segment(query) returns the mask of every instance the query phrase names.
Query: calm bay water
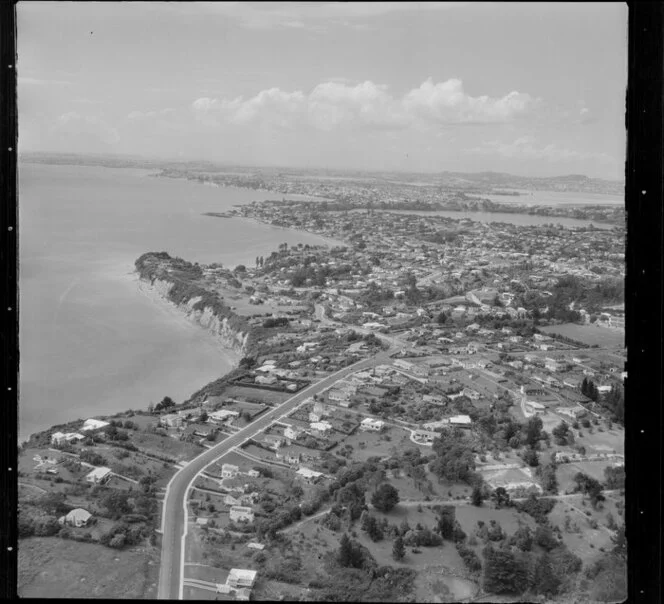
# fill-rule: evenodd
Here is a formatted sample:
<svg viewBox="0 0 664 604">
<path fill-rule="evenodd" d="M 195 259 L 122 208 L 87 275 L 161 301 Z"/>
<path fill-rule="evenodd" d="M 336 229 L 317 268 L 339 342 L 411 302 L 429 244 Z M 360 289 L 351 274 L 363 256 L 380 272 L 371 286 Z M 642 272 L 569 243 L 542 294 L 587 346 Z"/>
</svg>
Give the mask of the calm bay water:
<svg viewBox="0 0 664 604">
<path fill-rule="evenodd" d="M 144 408 L 168 395 L 179 402 L 211 380 L 228 372 L 238 356 L 223 349 L 212 335 L 189 322 L 170 305 L 157 302 L 140 292 L 133 274 L 135 258 L 147 251 L 165 251 L 191 261 L 254 265 L 256 255 L 269 255 L 281 243 L 326 244 L 331 242 L 317 236 L 240 219 L 219 219 L 200 215 L 209 211 L 227 211 L 233 206 L 269 197 L 269 193 L 241 189 L 208 187 L 185 181 L 150 177 L 148 171 L 75 166 L 19 164 L 19 290 L 20 368 L 19 439 L 26 439 L 31 433 L 66 421 L 135 408 Z"/>
</svg>

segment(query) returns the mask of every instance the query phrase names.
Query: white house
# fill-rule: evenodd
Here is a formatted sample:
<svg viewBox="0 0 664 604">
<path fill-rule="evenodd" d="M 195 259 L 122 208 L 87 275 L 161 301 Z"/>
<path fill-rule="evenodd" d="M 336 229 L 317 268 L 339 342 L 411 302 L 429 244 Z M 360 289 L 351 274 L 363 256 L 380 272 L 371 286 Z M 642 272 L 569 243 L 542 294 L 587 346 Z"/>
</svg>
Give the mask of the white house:
<svg viewBox="0 0 664 604">
<path fill-rule="evenodd" d="M 313 482 L 317 479 L 324 475 L 320 472 L 318 472 L 305 467 L 301 467 L 297 470 L 296 474 L 308 482 Z"/>
<path fill-rule="evenodd" d="M 111 469 L 106 467 L 98 467 L 85 476 L 85 480 L 91 483 L 96 484 L 101 484 L 107 481 L 110 477 L 112 473 Z"/>
<path fill-rule="evenodd" d="M 533 401 L 526 401 L 525 406 L 528 411 L 537 414 L 544 413 L 546 408 L 543 404 Z"/>
<path fill-rule="evenodd" d="M 183 418 L 178 414 L 166 414 L 168 415 L 161 416 L 159 420 L 159 424 L 166 427 L 176 428 L 180 427 L 183 423 Z"/>
<path fill-rule="evenodd" d="M 370 431 L 379 432 L 383 429 L 384 425 L 384 421 L 367 417 L 362 420 L 360 424 L 360 430 L 365 431 Z"/>
<path fill-rule="evenodd" d="M 557 407 L 556 412 L 561 415 L 569 417 L 573 419 L 577 419 L 581 415 L 585 413 L 585 409 L 579 405 L 574 407 Z"/>
<path fill-rule="evenodd" d="M 110 425 L 109 422 L 104 421 L 95 419 L 86 419 L 81 429 L 83 431 L 87 431 L 96 430 Z"/>
<path fill-rule="evenodd" d="M 246 588 L 251 589 L 255 585 L 257 573 L 255 570 L 237 569 L 230 569 L 230 572 L 227 581 L 228 585 L 235 589 Z"/>
<path fill-rule="evenodd" d="M 77 508 L 70 511 L 67 515 L 60 517 L 58 521 L 61 525 L 65 525 L 65 524 L 76 527 L 83 527 L 87 525 L 92 516 L 87 510 L 81 508 Z"/>
<path fill-rule="evenodd" d="M 328 400 L 333 401 L 339 402 L 344 401 L 348 398 L 348 393 L 343 390 L 337 388 L 328 390 Z"/>
<path fill-rule="evenodd" d="M 295 426 L 289 426 L 284 430 L 284 435 L 286 439 L 291 440 L 296 440 L 303 432 L 302 428 Z"/>
<path fill-rule="evenodd" d="M 231 521 L 239 521 L 254 522 L 254 514 L 252 508 L 243 506 L 232 506 L 229 512 L 229 516 Z"/>
<path fill-rule="evenodd" d="M 424 430 L 415 430 L 413 433 L 413 438 L 421 444 L 427 445 L 431 445 L 435 438 L 440 435 L 435 432 Z"/>
<path fill-rule="evenodd" d="M 222 466 L 221 473 L 222 478 L 232 478 L 236 476 L 239 472 L 239 467 L 235 465 L 231 464 L 224 463 Z"/>
<path fill-rule="evenodd" d="M 472 423 L 471 418 L 467 415 L 458 415 L 449 418 L 449 423 L 452 425 L 461 426 L 465 426 L 469 427 Z"/>
<path fill-rule="evenodd" d="M 215 411 L 209 414 L 208 418 L 212 423 L 220 424 L 225 422 L 236 418 L 239 416 L 239 412 L 226 409 L 220 409 L 222 410 Z"/>
<path fill-rule="evenodd" d="M 332 426 L 329 422 L 325 421 L 320 421 L 318 422 L 314 422 L 310 424 L 310 429 L 315 432 L 322 436 L 329 434 L 332 430 Z"/>
<path fill-rule="evenodd" d="M 79 433 L 69 433 L 55 432 L 51 437 L 51 444 L 57 445 L 61 445 L 65 443 L 72 443 L 79 442 L 85 439 L 85 436 Z"/>
</svg>

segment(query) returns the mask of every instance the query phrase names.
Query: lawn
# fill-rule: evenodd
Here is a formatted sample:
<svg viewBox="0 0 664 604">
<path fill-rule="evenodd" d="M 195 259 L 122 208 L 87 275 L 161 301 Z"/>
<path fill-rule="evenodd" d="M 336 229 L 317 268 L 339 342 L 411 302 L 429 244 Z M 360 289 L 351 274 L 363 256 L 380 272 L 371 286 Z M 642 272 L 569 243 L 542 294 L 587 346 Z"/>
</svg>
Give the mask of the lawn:
<svg viewBox="0 0 664 604">
<path fill-rule="evenodd" d="M 278 405 L 294 395 L 293 394 L 248 387 L 232 386 L 228 386 L 223 393 L 224 400 L 233 399 L 252 402 L 263 403 L 270 405 Z"/>
<path fill-rule="evenodd" d="M 481 507 L 477 507 L 470 505 L 460 505 L 456 507 L 456 518 L 464 531 L 470 537 L 474 532 L 477 527 L 477 521 L 483 521 L 488 525 L 492 519 L 496 521 L 501 525 L 504 532 L 509 535 L 513 534 L 518 528 L 520 521 L 534 529 L 535 523 L 533 518 L 525 513 L 521 513 L 514 509 L 505 508 L 501 509 L 495 509 L 487 505 Z"/>
<path fill-rule="evenodd" d="M 562 464 L 559 465 L 556 473 L 558 480 L 560 493 L 565 493 L 568 489 L 572 489 L 575 483 L 573 479 L 576 474 L 581 472 L 590 476 L 601 482 L 605 481 L 604 473 L 604 469 L 613 465 L 612 461 L 582 461 L 582 462 Z"/>
<path fill-rule="evenodd" d="M 184 442 L 172 437 L 141 431 L 132 431 L 130 434 L 130 441 L 142 450 L 149 454 L 153 454 L 157 456 L 165 456 L 173 459 L 187 461 L 200 454 L 204 449 L 192 443 Z"/>
<path fill-rule="evenodd" d="M 572 323 L 559 325 L 540 327 L 540 330 L 545 333 L 555 333 L 584 343 L 591 346 L 596 344 L 603 348 L 624 348 L 625 344 L 625 332 L 591 325 L 579 325 Z"/>
<path fill-rule="evenodd" d="M 18 594 L 24 598 L 63 598 L 156 599 L 159 564 L 159 551 L 155 549 L 136 548 L 120 551 L 95 544 L 89 544 L 53 538 L 34 537 L 20 540 L 18 550 Z"/>
<path fill-rule="evenodd" d="M 615 423 L 613 428 L 609 431 L 606 427 L 602 427 L 604 432 L 598 432 L 598 426 L 593 426 L 593 434 L 589 433 L 588 429 L 582 427 L 583 437 L 576 437 L 576 443 L 584 445 L 589 453 L 613 453 L 624 454 L 625 442 L 625 433 L 623 429 L 619 429 Z"/>
</svg>

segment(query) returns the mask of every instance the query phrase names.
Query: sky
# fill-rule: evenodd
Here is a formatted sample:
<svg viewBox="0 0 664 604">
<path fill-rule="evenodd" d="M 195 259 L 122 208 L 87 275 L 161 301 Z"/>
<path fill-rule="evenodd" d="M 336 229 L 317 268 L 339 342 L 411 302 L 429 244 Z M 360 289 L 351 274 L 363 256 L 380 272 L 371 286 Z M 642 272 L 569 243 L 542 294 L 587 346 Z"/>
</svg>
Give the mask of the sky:
<svg viewBox="0 0 664 604">
<path fill-rule="evenodd" d="M 578 175 L 623 180 L 626 138 L 624 113 L 627 72 L 627 6 L 619 3 L 221 2 L 216 3 L 176 2 L 23 2 L 17 3 L 18 55 L 19 152 L 109 153 L 245 165 L 417 172 L 494 171 L 530 176 Z"/>
</svg>

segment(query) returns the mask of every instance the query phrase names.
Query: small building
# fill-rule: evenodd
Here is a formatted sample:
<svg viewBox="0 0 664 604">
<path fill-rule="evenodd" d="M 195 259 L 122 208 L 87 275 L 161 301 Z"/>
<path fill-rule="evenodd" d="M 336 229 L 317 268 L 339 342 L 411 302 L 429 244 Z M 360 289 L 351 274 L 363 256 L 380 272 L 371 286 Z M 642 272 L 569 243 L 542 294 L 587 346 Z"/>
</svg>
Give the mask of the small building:
<svg viewBox="0 0 664 604">
<path fill-rule="evenodd" d="M 85 439 L 85 436 L 79 433 L 69 433 L 55 432 L 51 437 L 51 445 L 61 445 L 67 443 L 74 443 L 79 442 Z"/>
<path fill-rule="evenodd" d="M 284 435 L 286 439 L 291 440 L 296 440 L 303 433 L 303 429 L 299 427 L 289 425 L 284 431 Z"/>
<path fill-rule="evenodd" d="M 108 422 L 102 420 L 92 419 L 86 419 L 81 429 L 83 431 L 88 431 L 97 430 L 105 427 L 111 424 Z"/>
<path fill-rule="evenodd" d="M 92 516 L 88 511 L 82 508 L 77 508 L 70 511 L 67 515 L 60 517 L 58 521 L 60 525 L 65 525 L 73 526 L 78 528 L 87 526 Z"/>
<path fill-rule="evenodd" d="M 229 516 L 231 521 L 252 522 L 254 521 L 254 515 L 253 511 L 251 507 L 241 506 L 232 506 L 229 512 Z"/>
<path fill-rule="evenodd" d="M 265 549 L 265 545 L 260 543 L 255 542 L 251 542 L 246 545 L 250 548 L 261 551 Z"/>
<path fill-rule="evenodd" d="M 586 411 L 583 407 L 579 406 L 572 407 L 556 407 L 556 413 L 569 417 L 575 420 L 582 415 L 586 413 Z"/>
<path fill-rule="evenodd" d="M 178 414 L 168 414 L 160 417 L 159 422 L 161 426 L 172 428 L 178 428 L 182 426 L 183 422 L 183 417 Z"/>
<path fill-rule="evenodd" d="M 308 482 L 312 483 L 318 480 L 323 474 L 323 473 L 316 471 L 310 469 L 305 467 L 301 467 L 296 472 L 297 476 L 303 479 Z"/>
<path fill-rule="evenodd" d="M 385 424 L 383 420 L 380 420 L 366 417 L 362 420 L 360 424 L 360 430 L 365 431 L 369 431 L 380 432 L 383 428 Z"/>
<path fill-rule="evenodd" d="M 440 435 L 435 432 L 427 430 L 414 430 L 413 433 L 413 438 L 421 444 L 428 445 L 432 444 L 435 438 L 436 438 Z"/>
<path fill-rule="evenodd" d="M 235 465 L 231 464 L 223 463 L 221 470 L 221 478 L 232 478 L 236 476 L 239 472 L 239 467 Z"/>
<path fill-rule="evenodd" d="M 545 412 L 546 408 L 543 404 L 533 401 L 528 400 L 524 404 L 526 409 L 531 413 L 540 414 Z"/>
<path fill-rule="evenodd" d="M 457 416 L 450 417 L 449 420 L 450 425 L 457 426 L 466 427 L 470 427 L 472 423 L 470 416 L 466 415 L 455 415 Z"/>
<path fill-rule="evenodd" d="M 320 421 L 318 422 L 314 422 L 310 424 L 310 429 L 314 432 L 322 436 L 328 435 L 332 430 L 332 426 L 329 422 L 325 421 Z"/>
<path fill-rule="evenodd" d="M 214 423 L 219 424 L 225 423 L 233 420 L 239 416 L 239 412 L 226 409 L 222 409 L 217 411 L 210 413 L 208 417 L 209 421 Z"/>
<path fill-rule="evenodd" d="M 86 481 L 95 484 L 103 484 L 111 477 L 112 473 L 111 469 L 106 467 L 97 467 L 84 477 Z"/>
<path fill-rule="evenodd" d="M 239 569 L 231 569 L 226 584 L 235 589 L 250 589 L 254 587 L 256 581 L 257 571 L 253 570 Z"/>
<path fill-rule="evenodd" d="M 263 437 L 262 441 L 264 445 L 270 448 L 275 450 L 279 448 L 284 442 L 284 438 L 277 434 L 268 434 Z"/>
</svg>

